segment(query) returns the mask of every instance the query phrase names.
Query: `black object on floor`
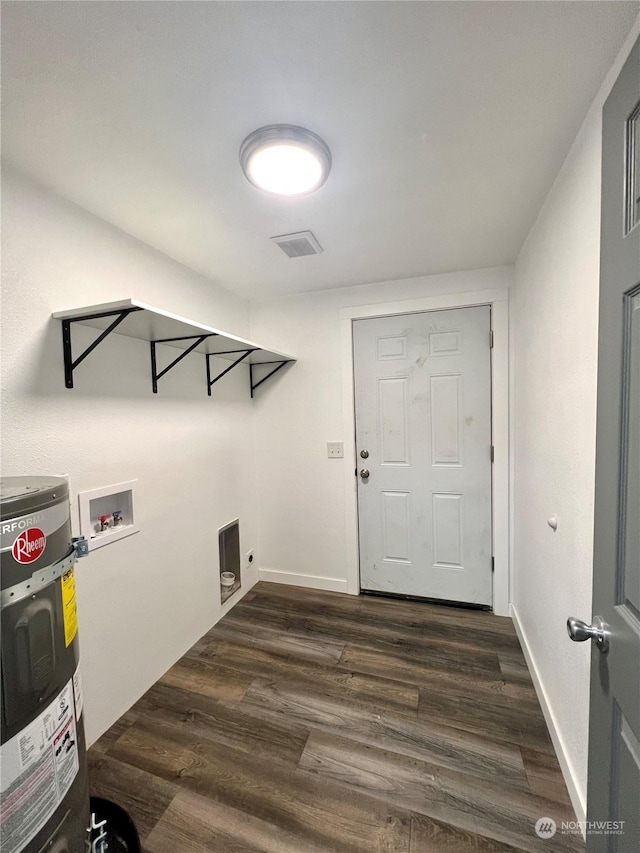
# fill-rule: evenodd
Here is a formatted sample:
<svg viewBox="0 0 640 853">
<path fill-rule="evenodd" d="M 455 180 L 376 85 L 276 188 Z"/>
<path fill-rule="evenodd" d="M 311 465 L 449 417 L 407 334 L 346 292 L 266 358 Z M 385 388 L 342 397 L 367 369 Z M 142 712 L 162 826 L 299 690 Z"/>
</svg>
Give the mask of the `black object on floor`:
<svg viewBox="0 0 640 853">
<path fill-rule="evenodd" d="M 108 800 L 92 796 L 90 800 L 91 820 L 91 850 L 100 853 L 141 853 L 140 841 L 135 825 L 125 810 L 116 804 Z"/>
</svg>

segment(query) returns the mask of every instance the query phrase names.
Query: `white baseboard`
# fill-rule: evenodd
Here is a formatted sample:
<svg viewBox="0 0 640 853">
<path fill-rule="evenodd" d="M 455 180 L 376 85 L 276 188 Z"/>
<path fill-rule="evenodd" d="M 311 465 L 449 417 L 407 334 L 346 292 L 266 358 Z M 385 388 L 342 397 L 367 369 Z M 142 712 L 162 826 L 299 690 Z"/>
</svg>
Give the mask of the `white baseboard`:
<svg viewBox="0 0 640 853">
<path fill-rule="evenodd" d="M 259 580 L 269 582 L 285 584 L 328 591 L 347 592 L 347 580 L 317 576 L 313 576 L 269 569 L 259 568 Z"/>
<path fill-rule="evenodd" d="M 510 607 L 511 615 L 533 682 L 560 766 L 576 816 L 577 821 L 584 823 L 586 819 L 586 805 L 576 783 L 574 771 L 565 749 L 564 743 L 559 733 L 555 719 L 552 711 L 530 648 L 515 607 L 511 603 Z"/>
</svg>

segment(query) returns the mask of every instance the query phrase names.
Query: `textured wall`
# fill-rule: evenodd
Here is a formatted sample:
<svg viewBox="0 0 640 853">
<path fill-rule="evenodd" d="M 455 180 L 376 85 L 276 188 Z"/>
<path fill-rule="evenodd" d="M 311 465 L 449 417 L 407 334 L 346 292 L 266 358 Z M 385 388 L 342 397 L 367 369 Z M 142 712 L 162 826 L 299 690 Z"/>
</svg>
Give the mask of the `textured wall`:
<svg viewBox="0 0 640 853">
<path fill-rule="evenodd" d="M 340 332 L 340 309 L 479 290 L 506 289 L 511 281 L 512 267 L 493 268 L 316 292 L 252 305 L 252 337 L 271 340 L 273 345 L 298 356 L 298 363 L 275 383 L 270 393 L 256 402 L 256 454 L 261 568 L 310 576 L 326 587 L 346 591 L 348 563 L 354 545 L 347 540 L 345 491 L 344 466 L 354 467 L 352 459 L 327 459 L 326 441 L 346 440 L 343 407 L 343 353 Z"/>
<path fill-rule="evenodd" d="M 76 371 L 74 391 L 64 387 L 60 323 L 50 318 L 51 312 L 131 297 L 245 337 L 247 306 L 234 296 L 79 209 L 3 171 L 2 367 L 2 470 L 5 475 L 66 473 L 70 475 L 74 532 L 78 525 L 77 492 L 137 478 L 135 509 L 141 532 L 91 553 L 76 566 L 87 733 L 92 742 L 219 618 L 217 527 L 240 516 L 242 552 L 255 546 L 255 503 L 253 497 L 251 408 L 246 367 L 232 372 L 215 386 L 213 399 L 206 396 L 204 357 L 192 354 L 160 381 L 159 395 L 151 393 L 148 343 L 112 334 Z M 76 329 L 73 338 L 79 347 L 96 337 L 92 330 Z M 167 364 L 177 351 L 160 347 L 158 364 Z"/>
<path fill-rule="evenodd" d="M 589 621 L 591 615 L 599 274 L 601 142 L 601 109 L 605 98 L 638 30 L 637 25 L 592 107 L 517 260 L 511 301 L 513 457 L 514 463 L 514 553 L 512 600 L 563 748 L 564 755 L 583 809 L 586 801 L 590 648 L 569 643 L 564 625 L 569 614 Z M 558 515 L 558 531 L 554 533 L 545 521 L 552 514 Z"/>
</svg>

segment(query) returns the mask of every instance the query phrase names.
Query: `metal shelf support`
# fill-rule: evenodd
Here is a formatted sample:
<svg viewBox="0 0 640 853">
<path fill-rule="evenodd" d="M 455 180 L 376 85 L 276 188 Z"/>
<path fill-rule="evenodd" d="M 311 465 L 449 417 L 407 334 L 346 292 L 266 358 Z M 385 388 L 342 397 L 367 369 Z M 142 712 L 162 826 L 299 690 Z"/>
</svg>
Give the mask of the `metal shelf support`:
<svg viewBox="0 0 640 853">
<path fill-rule="evenodd" d="M 69 389 L 73 388 L 73 372 L 78 365 L 132 312 L 143 310 L 137 306 L 103 314 L 91 314 L 62 320 L 63 351 L 65 375 L 65 386 Z M 71 323 L 95 319 L 114 315 L 116 319 L 74 360 L 72 352 L 71 329 Z"/>
<path fill-rule="evenodd" d="M 292 360 L 287 359 L 283 361 L 262 362 L 255 365 L 250 363 L 250 393 L 252 399 L 254 396 L 254 391 L 264 382 L 285 366 L 287 364 Z M 255 383 L 253 377 L 254 367 L 268 365 L 276 364 L 277 366 L 268 373 L 261 379 Z"/>
<path fill-rule="evenodd" d="M 153 393 L 158 393 L 158 380 L 168 372 L 209 337 L 217 336 L 217 333 L 194 336 L 185 336 L 173 338 L 159 339 L 150 341 L 152 384 Z M 194 342 L 159 373 L 157 372 L 156 349 L 156 344 L 176 342 L 185 340 L 193 340 Z"/>
<path fill-rule="evenodd" d="M 254 349 L 225 351 L 220 353 L 214 353 L 206 354 L 207 384 L 208 395 L 212 396 L 211 387 L 221 378 L 239 364 L 253 352 L 259 348 L 252 348 Z M 242 354 L 233 363 L 217 375 L 212 380 L 211 375 L 210 360 L 211 356 L 233 354 L 237 352 Z"/>
<path fill-rule="evenodd" d="M 296 359 L 291 355 L 267 348 L 251 341 L 129 298 L 53 313 L 51 317 L 62 322 L 63 350 L 66 388 L 74 388 L 74 370 L 112 333 L 150 343 L 152 391 L 157 395 L 159 380 L 175 367 L 189 354 L 195 352 L 205 355 L 207 390 L 208 396 L 212 396 L 212 386 L 240 364 L 249 365 L 250 389 L 252 399 L 256 389 L 288 363 L 295 363 Z M 79 323 L 94 329 L 94 340 L 78 355 L 73 353 L 72 323 Z M 176 351 L 175 355 L 158 353 L 159 344 L 171 345 Z M 211 356 L 220 357 L 226 364 L 216 365 L 211 362 Z M 158 363 L 171 360 L 169 364 L 161 368 Z M 208 342 L 207 338 L 217 338 L 216 342 Z"/>
</svg>

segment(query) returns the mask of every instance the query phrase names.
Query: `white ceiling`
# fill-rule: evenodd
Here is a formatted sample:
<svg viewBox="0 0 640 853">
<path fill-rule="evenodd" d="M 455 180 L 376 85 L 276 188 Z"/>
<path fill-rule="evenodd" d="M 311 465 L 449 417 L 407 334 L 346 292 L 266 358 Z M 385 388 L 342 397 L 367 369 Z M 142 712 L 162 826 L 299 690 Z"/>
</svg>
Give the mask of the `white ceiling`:
<svg viewBox="0 0 640 853">
<path fill-rule="evenodd" d="M 78 204 L 233 291 L 250 299 L 513 262 L 586 112 L 640 8 L 636 2 L 259 2 L 4 2 L 2 12 L 3 156 L 13 165 Z M 246 134 L 264 124 L 298 123 L 320 134 L 332 149 L 333 169 L 328 182 L 311 197 L 278 201 L 260 194 L 242 177 L 237 152 Z M 289 260 L 269 237 L 309 229 L 326 250 L 320 255 Z"/>
</svg>

